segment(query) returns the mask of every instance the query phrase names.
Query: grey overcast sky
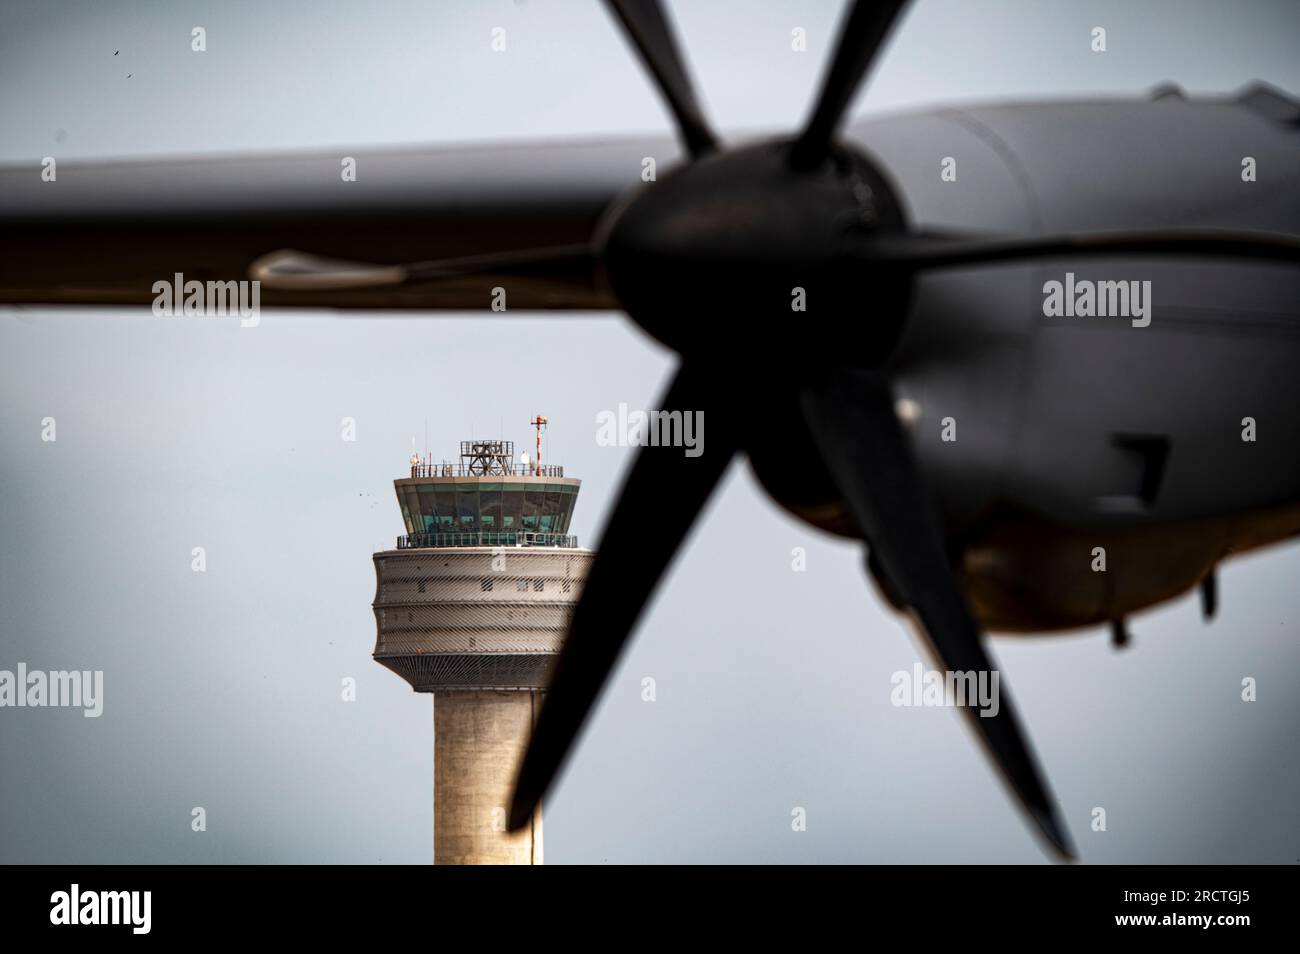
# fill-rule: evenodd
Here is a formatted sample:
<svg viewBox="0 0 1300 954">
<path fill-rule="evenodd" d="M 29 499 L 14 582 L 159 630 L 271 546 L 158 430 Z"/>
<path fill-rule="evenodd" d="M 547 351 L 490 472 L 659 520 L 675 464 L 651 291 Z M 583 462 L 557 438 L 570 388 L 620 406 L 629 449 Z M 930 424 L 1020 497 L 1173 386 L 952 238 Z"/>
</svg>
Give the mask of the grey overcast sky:
<svg viewBox="0 0 1300 954">
<path fill-rule="evenodd" d="M 549 456 L 583 479 L 574 530 L 593 544 L 631 451 L 595 446 L 597 410 L 652 406 L 674 359 L 619 316 L 348 318 L 312 313 L 266 313 L 255 331 L 230 322 L 160 322 L 143 310 L 2 309 L 0 321 L 0 668 L 104 669 L 104 717 L 54 710 L 0 709 L 0 862 L 427 862 L 431 856 L 431 701 L 373 662 L 373 552 L 402 530 L 392 490 L 416 435 L 441 457 L 473 433 L 527 439 L 530 416 L 550 416 Z M 546 811 L 548 862 L 1042 861 L 1044 856 L 954 712 L 891 707 L 888 677 L 919 658 L 907 631 L 867 587 L 857 547 L 820 536 L 778 512 L 737 465 L 670 574 Z M 666 111 L 597 0 L 438 2 L 5 2 L 0 8 L 0 161 L 666 132 Z M 1115 654 L 1101 630 L 1041 639 L 995 639 L 995 649 L 1086 861 L 1296 861 L 1300 855 L 1300 760 L 1294 742 L 1300 694 L 1295 588 L 1300 552 L 1283 548 L 1227 565 L 1219 619 L 1207 626 L 1190 597 L 1134 619 L 1135 647 Z M 1290 2 L 1016 2 L 921 0 L 911 8 L 854 108 L 855 115 L 954 101 L 1139 92 L 1167 80 L 1197 92 L 1226 93 L 1258 78 L 1300 93 L 1300 6 Z M 722 129 L 789 128 L 804 116 L 842 6 L 838 1 L 677 2 L 671 6 L 709 113 Z M 1090 54 L 1088 30 L 1106 26 L 1110 51 Z M 490 54 L 491 27 L 507 27 L 508 54 Z M 1245 675 L 1259 678 L 1259 703 L 1238 700 Z M 1093 807 L 1107 808 L 1108 832 L 1088 831 Z M 190 832 L 191 807 L 207 809 L 208 832 Z M 657 679 L 658 702 L 640 702 L 639 680 Z M 808 572 L 790 572 L 791 548 L 806 547 Z M 809 31 L 806 55 L 789 50 L 793 27 Z M 357 678 L 358 701 L 340 702 L 340 679 Z M 207 53 L 190 51 L 191 27 L 207 29 Z M 808 831 L 791 832 L 791 807 L 807 808 Z M 207 573 L 190 572 L 193 546 L 208 551 Z M 357 419 L 358 441 L 340 441 L 342 417 Z M 44 417 L 58 419 L 57 443 L 40 441 Z"/>
</svg>

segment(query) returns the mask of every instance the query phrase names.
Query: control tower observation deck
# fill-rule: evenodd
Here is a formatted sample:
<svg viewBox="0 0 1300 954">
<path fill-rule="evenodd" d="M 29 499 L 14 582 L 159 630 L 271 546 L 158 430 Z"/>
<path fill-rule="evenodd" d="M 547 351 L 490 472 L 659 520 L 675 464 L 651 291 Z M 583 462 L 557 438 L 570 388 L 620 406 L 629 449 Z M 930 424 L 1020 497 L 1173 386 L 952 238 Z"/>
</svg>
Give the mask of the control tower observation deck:
<svg viewBox="0 0 1300 954">
<path fill-rule="evenodd" d="M 567 532 L 581 482 L 557 466 L 516 462 L 510 441 L 463 441 L 458 465 L 411 458 L 410 475 L 393 481 L 406 530 L 392 549 L 373 554 L 377 579 L 375 660 L 405 679 L 416 691 L 434 694 L 434 863 L 541 863 L 542 851 L 540 809 L 532 828 L 512 837 L 504 829 L 513 776 L 541 706 L 541 697 L 594 555 Z"/>
</svg>

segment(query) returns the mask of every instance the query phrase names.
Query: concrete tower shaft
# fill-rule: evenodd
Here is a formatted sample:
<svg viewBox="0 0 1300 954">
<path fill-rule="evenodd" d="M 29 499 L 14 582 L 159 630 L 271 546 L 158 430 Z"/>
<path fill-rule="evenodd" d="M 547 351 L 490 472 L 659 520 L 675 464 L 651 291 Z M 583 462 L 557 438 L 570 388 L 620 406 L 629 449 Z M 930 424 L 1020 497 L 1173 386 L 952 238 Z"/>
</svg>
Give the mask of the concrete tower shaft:
<svg viewBox="0 0 1300 954">
<path fill-rule="evenodd" d="M 513 836 L 505 831 L 512 782 L 541 705 L 541 691 L 454 690 L 434 692 L 434 795 L 435 817 L 434 846 L 435 864 L 543 864 L 542 816 L 539 808 L 529 828 Z"/>
</svg>

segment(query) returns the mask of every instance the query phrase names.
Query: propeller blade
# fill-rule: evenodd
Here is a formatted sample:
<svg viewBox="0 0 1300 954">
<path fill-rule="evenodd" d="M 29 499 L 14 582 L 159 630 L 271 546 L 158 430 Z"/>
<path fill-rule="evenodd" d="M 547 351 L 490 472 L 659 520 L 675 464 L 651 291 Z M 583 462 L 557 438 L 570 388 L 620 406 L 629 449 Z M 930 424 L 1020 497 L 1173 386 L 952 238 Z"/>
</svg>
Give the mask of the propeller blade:
<svg viewBox="0 0 1300 954">
<path fill-rule="evenodd" d="M 696 158 L 717 148 L 717 142 L 705 119 L 661 3 L 656 0 L 608 0 L 608 4 L 636 48 L 643 62 L 653 75 L 674 115 L 682 138 L 692 156 Z"/>
<path fill-rule="evenodd" d="M 792 167 L 805 170 L 817 167 L 829 153 L 831 140 L 842 116 L 907 0 L 856 0 L 840 31 L 838 44 L 814 111 L 790 154 Z"/>
<path fill-rule="evenodd" d="M 374 284 L 375 273 L 326 286 L 320 278 L 311 288 L 263 288 L 261 306 L 487 310 L 496 285 L 506 288 L 509 311 L 537 308 L 609 310 L 619 306 L 591 265 L 572 260 L 517 265 L 521 254 L 587 245 L 609 203 L 640 181 L 641 157 L 654 154 L 669 162 L 683 153 L 674 139 L 660 137 L 467 147 L 371 149 L 105 161 L 60 160 L 55 181 L 43 181 L 39 163 L 0 163 L 0 303 L 149 305 L 157 298 L 152 285 L 181 273 L 185 280 L 228 282 L 249 279 L 249 266 L 275 250 L 294 249 L 322 258 L 386 268 L 412 263 L 459 263 L 456 274 L 435 281 Z M 356 181 L 344 180 L 343 157 L 355 160 Z M 472 271 L 459 265 L 481 258 Z"/>
<path fill-rule="evenodd" d="M 994 669 L 983 647 L 980 632 L 950 565 L 938 523 L 896 413 L 889 388 L 873 373 L 846 370 L 833 374 L 826 383 L 804 392 L 804 412 L 828 469 L 867 539 L 872 557 L 883 570 L 901 601 L 910 609 L 939 664 L 947 671 L 985 673 Z M 1047 840 L 1063 857 L 1074 857 L 1068 830 L 1060 819 L 1004 688 L 1000 686 L 999 708 L 992 717 L 969 703 L 963 707 L 998 767 Z"/>
<path fill-rule="evenodd" d="M 604 531 L 549 686 L 539 718 L 517 778 L 509 822 L 512 832 L 526 825 L 561 768 L 605 682 L 612 671 L 656 585 L 739 447 L 729 406 L 708 369 L 682 365 L 659 406 L 663 411 L 700 412 L 708 419 L 708 438 L 699 457 L 687 457 L 682 446 L 642 446 Z"/>
<path fill-rule="evenodd" d="M 587 245 L 582 244 L 422 262 L 390 266 L 325 258 L 290 249 L 277 250 L 254 261 L 249 268 L 249 278 L 260 281 L 263 288 L 291 290 L 321 290 L 376 287 L 408 283 L 430 282 L 481 274 L 556 275 L 571 267 L 578 275 L 595 268 L 596 260 Z"/>
<path fill-rule="evenodd" d="M 1085 255 L 1130 254 L 1137 255 L 1175 255 L 1238 258 L 1266 261 L 1300 262 L 1300 237 L 1288 234 L 1245 230 L 1185 230 L 1122 231 L 993 239 L 927 234 L 906 234 L 880 237 L 867 244 L 861 254 L 865 260 L 875 263 L 904 266 L 916 270 Z"/>
</svg>

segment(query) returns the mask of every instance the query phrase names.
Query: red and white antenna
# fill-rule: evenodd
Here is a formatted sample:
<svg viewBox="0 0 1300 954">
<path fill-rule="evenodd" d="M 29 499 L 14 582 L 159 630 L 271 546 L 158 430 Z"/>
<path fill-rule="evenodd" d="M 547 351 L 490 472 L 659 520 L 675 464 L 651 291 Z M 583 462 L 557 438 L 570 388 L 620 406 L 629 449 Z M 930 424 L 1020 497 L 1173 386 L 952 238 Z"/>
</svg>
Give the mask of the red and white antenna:
<svg viewBox="0 0 1300 954">
<path fill-rule="evenodd" d="M 537 477 L 541 475 L 541 441 L 542 433 L 545 429 L 547 425 L 547 418 L 538 414 L 529 424 L 536 429 L 536 455 L 534 463 L 535 468 L 534 473 Z"/>
</svg>

